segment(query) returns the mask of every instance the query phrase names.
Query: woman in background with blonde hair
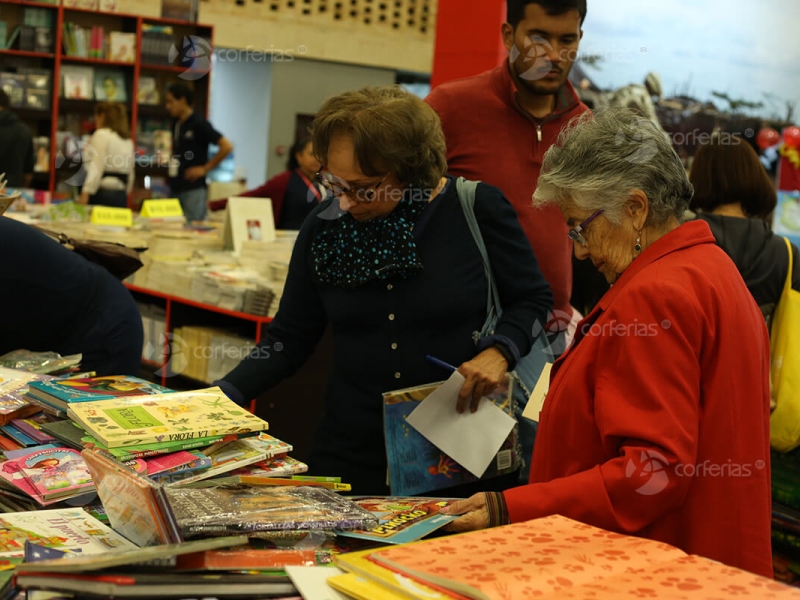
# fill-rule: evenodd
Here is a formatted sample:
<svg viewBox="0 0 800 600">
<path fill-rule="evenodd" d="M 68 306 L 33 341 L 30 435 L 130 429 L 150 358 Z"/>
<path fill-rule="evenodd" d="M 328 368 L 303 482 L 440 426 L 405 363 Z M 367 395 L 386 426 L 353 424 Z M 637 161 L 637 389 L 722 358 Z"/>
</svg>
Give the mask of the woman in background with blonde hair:
<svg viewBox="0 0 800 600">
<path fill-rule="evenodd" d="M 123 104 L 111 102 L 100 102 L 95 109 L 95 119 L 96 129 L 85 150 L 86 179 L 79 200 L 81 204 L 103 205 L 123 208 L 127 206 L 128 196 L 133 186 L 134 174 L 134 146 L 131 138 L 126 110 Z"/>
</svg>

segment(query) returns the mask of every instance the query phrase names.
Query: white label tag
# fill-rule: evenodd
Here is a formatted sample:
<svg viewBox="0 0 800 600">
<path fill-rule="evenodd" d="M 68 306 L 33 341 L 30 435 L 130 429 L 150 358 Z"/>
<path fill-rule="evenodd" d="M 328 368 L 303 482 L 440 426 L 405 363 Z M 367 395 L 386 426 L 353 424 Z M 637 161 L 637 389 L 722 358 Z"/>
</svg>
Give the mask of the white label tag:
<svg viewBox="0 0 800 600">
<path fill-rule="evenodd" d="M 522 417 L 538 423 L 539 422 L 540 414 L 549 390 L 550 378 L 553 363 L 546 363 L 523 412 Z"/>
<path fill-rule="evenodd" d="M 180 168 L 179 160 L 175 157 L 171 157 L 169 163 L 169 174 L 168 172 L 169 177 L 174 178 L 178 176 L 179 172 L 179 166 Z"/>
</svg>

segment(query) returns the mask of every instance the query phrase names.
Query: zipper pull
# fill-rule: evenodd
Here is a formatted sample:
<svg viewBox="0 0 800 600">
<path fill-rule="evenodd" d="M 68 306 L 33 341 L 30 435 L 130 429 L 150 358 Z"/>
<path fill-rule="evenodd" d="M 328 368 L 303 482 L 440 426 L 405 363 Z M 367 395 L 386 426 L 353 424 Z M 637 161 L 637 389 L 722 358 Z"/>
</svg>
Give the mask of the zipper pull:
<svg viewBox="0 0 800 600">
<path fill-rule="evenodd" d="M 542 141 L 542 132 L 541 125 L 537 124 L 537 141 L 540 142 Z"/>
</svg>

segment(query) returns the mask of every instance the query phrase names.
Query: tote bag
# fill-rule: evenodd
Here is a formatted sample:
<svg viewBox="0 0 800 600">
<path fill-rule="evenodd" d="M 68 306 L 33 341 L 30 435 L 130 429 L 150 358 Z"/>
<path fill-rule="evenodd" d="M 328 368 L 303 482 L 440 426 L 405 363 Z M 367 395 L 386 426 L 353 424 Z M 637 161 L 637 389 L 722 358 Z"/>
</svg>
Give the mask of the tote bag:
<svg viewBox="0 0 800 600">
<path fill-rule="evenodd" d="M 771 377 L 776 406 L 770 417 L 770 440 L 772 448 L 780 452 L 789 452 L 800 445 L 800 292 L 792 290 L 793 258 L 793 249 L 790 241 L 786 239 L 789 256 L 789 268 L 784 287 L 773 318 L 770 337 L 771 355 Z"/>
</svg>

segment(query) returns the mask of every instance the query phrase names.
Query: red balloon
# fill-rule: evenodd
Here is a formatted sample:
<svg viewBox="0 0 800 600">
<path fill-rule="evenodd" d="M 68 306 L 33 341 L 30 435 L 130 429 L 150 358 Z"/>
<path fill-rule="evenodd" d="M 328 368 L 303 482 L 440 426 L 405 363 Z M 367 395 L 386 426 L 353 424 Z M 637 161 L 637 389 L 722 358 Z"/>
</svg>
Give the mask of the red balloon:
<svg viewBox="0 0 800 600">
<path fill-rule="evenodd" d="M 762 128 L 757 135 L 756 142 L 759 148 L 763 150 L 775 145 L 780 141 L 780 135 L 774 128 Z"/>
<path fill-rule="evenodd" d="M 787 147 L 796 148 L 800 148 L 800 127 L 795 126 L 791 126 L 784 129 L 783 136 L 784 142 Z"/>
</svg>

